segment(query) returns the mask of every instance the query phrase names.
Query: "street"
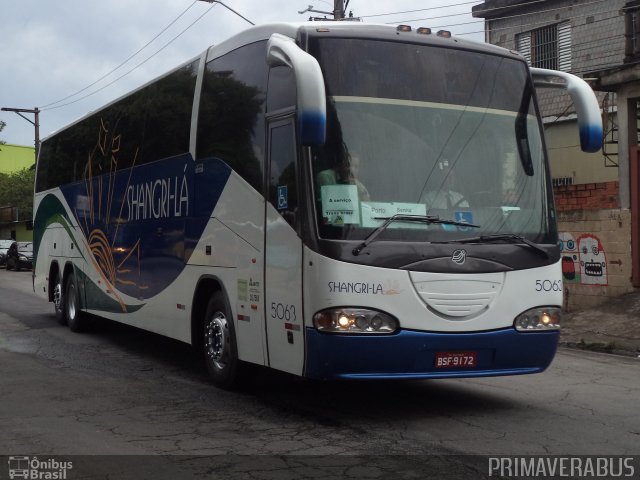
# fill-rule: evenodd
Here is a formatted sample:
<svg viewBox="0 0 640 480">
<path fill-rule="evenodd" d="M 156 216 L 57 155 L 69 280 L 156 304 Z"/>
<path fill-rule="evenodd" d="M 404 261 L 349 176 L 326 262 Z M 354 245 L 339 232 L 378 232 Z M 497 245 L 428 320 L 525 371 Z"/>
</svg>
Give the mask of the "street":
<svg viewBox="0 0 640 480">
<path fill-rule="evenodd" d="M 345 478 L 382 478 L 402 466 L 418 479 L 430 455 L 453 459 L 435 466 L 448 473 L 460 470 L 460 478 L 484 478 L 486 460 L 459 455 L 566 455 L 628 456 L 640 454 L 640 359 L 561 349 L 549 370 L 534 376 L 400 382 L 313 382 L 275 373 L 262 372 L 251 390 L 239 393 L 220 390 L 211 385 L 188 345 L 107 321 L 98 321 L 88 333 L 76 334 L 56 322 L 52 306 L 33 294 L 30 273 L 0 270 L 0 455 L 76 456 L 93 455 L 145 455 L 144 463 L 119 458 L 117 473 L 107 457 L 73 457 L 97 476 L 84 478 L 121 478 L 116 474 L 141 469 L 157 478 L 200 478 L 215 473 L 217 478 L 245 478 L 249 471 L 254 478 L 301 478 L 300 473 L 312 468 L 312 478 Z M 0 464 L 0 478 L 6 478 L 6 468 Z"/>
</svg>

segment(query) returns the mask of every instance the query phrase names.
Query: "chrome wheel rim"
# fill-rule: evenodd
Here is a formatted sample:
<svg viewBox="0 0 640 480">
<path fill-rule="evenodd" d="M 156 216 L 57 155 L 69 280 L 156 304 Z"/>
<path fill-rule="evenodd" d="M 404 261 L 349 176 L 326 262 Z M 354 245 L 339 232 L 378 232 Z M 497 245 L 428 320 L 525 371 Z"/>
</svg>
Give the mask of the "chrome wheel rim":
<svg viewBox="0 0 640 480">
<path fill-rule="evenodd" d="M 62 288 L 61 282 L 57 282 L 54 288 L 53 296 L 53 300 L 54 306 L 56 310 L 61 310 Z"/>
<path fill-rule="evenodd" d="M 221 312 L 216 312 L 206 326 L 205 331 L 205 352 L 207 357 L 218 370 L 222 370 L 227 366 L 228 348 L 228 323 L 225 315 Z"/>
</svg>

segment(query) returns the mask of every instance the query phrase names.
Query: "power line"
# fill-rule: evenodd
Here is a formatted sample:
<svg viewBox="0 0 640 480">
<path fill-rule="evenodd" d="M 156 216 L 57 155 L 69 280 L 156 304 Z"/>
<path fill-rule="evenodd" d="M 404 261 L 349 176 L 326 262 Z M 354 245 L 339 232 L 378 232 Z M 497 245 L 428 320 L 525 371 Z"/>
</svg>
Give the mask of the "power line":
<svg viewBox="0 0 640 480">
<path fill-rule="evenodd" d="M 107 88 L 131 73 L 139 68 L 153 58 L 181 36 L 201 19 L 212 9 L 218 4 L 214 2 L 206 11 L 177 35 L 150 56 L 141 62 L 133 68 L 102 87 L 75 100 L 59 105 L 54 106 L 47 108 L 43 108 L 42 111 L 56 109 L 68 106 L 74 104 L 91 96 Z"/>
<path fill-rule="evenodd" d="M 145 49 L 173 25 L 193 7 L 198 2 L 196 0 L 190 5 L 172 21 L 148 42 L 142 47 L 128 57 L 117 66 L 104 75 L 99 78 L 92 83 L 70 95 L 53 102 L 47 104 L 42 107 L 44 109 L 51 106 L 65 101 L 87 90 L 115 72 L 127 63 Z"/>
<path fill-rule="evenodd" d="M 547 20 L 542 20 L 534 23 L 513 25 L 512 26 L 496 27 L 491 28 L 491 32 L 507 30 L 520 30 L 524 27 L 532 26 L 547 25 L 551 23 Z M 602 18 L 598 20 L 594 20 L 590 25 L 618 18 L 619 9 L 615 9 L 598 12 L 597 15 L 614 14 L 614 16 Z M 560 19 L 552 23 L 558 23 L 585 18 L 592 16 L 596 16 L 592 13 L 587 13 L 578 15 L 570 16 L 563 19 Z M 604 2 L 608 0 L 595 0 L 589 4 Z M 571 28 L 573 29 L 578 26 L 572 23 Z M 499 20 L 513 18 L 511 17 L 504 17 Z M 542 11 L 541 13 L 546 13 L 546 11 Z M 533 14 L 525 14 L 529 16 Z"/>
<path fill-rule="evenodd" d="M 523 27 L 545 26 L 550 24 L 549 20 L 544 20 L 542 21 L 526 24 L 521 24 L 502 27 L 493 27 L 489 30 L 485 29 L 478 31 L 459 33 L 455 34 L 458 36 L 475 34 L 480 33 L 494 33 L 499 31 L 512 30 L 518 30 L 518 33 L 524 33 Z M 589 16 L 593 16 L 593 14 L 582 14 L 584 15 L 569 16 L 561 21 L 567 21 Z M 613 10 L 615 11 L 599 12 L 599 14 L 616 12 L 619 10 Z M 606 1 L 608 0 L 597 0 L 591 3 L 597 3 Z M 511 17 L 504 17 L 499 19 L 500 20 Z M 536 14 L 530 13 L 529 15 L 534 15 Z M 473 24 L 478 22 L 469 22 Z M 611 18 L 607 18 L 608 21 Z M 454 26 L 453 24 L 448 26 Z"/>
<path fill-rule="evenodd" d="M 94 82 L 73 94 L 44 106 L 41 110 L 49 110 L 63 107 L 76 103 L 105 89 L 131 73 L 149 61 L 172 43 L 194 25 L 216 5 L 215 3 L 184 30 L 148 58 L 111 82 L 95 91 L 70 102 L 60 105 L 56 105 L 87 90 L 119 69 L 146 48 L 181 18 L 190 9 L 196 4 L 196 0 L 180 14 L 159 33 L 155 36 L 141 48 L 112 70 Z M 496 21 L 556 11 L 564 9 L 569 7 L 561 7 L 530 13 L 513 15 L 491 19 L 491 21 Z M 504 30 L 522 29 L 522 27 L 534 26 L 547 24 L 548 21 L 522 25 L 493 28 L 492 32 Z M 440 9 L 445 7 L 430 7 L 430 8 L 400 12 L 362 16 L 366 18 L 397 14 Z M 423 19 L 403 20 L 403 22 L 408 22 L 444 18 L 453 16 L 468 15 L 467 13 L 432 17 Z M 436 28 L 447 28 L 484 22 L 484 19 L 465 23 L 445 25 Z M 476 0 L 469 2 L 465 2 L 449 5 L 454 6 L 465 5 L 478 2 Z M 591 5 L 603 2 L 607 0 L 595 0 L 583 5 Z M 485 29 L 477 32 L 465 32 L 457 35 L 467 35 L 475 33 L 484 33 Z M 533 2 L 522 3 L 518 5 L 530 5 L 545 0 L 537 0 Z M 594 15 L 593 14 L 570 17 L 567 20 Z M 597 12 L 601 14 L 618 12 L 617 11 Z M 481 12 L 491 11 L 496 8 L 483 10 Z M 615 17 L 610 17 L 599 21 L 604 21 Z"/>
<path fill-rule="evenodd" d="M 555 8 L 533 12 L 512 15 L 491 19 L 492 22 L 503 20 L 535 15 L 568 9 L 568 6 L 564 6 Z M 468 15 L 468 14 L 456 14 L 444 16 L 415 19 L 407 19 L 388 23 L 400 23 L 404 22 L 409 23 L 451 17 L 451 16 Z M 474 20 L 474 21 L 458 24 L 447 25 L 450 26 L 460 26 L 483 22 L 486 20 Z M 581 6 L 587 6 L 599 3 L 607 2 L 609 0 L 595 0 L 593 1 L 581 4 Z M 540 2 L 545 0 L 536 0 L 536 2 L 530 2 L 533 3 Z M 434 27 L 437 28 L 443 28 L 448 26 Z"/>
<path fill-rule="evenodd" d="M 493 33 L 508 30 L 519 30 L 515 33 L 524 33 L 522 30 L 523 27 L 536 27 L 542 25 L 548 25 L 548 22 L 544 21 L 527 24 L 520 24 L 513 26 L 507 26 L 499 28 L 493 28 L 489 31 Z M 596 43 L 603 45 L 603 39 L 596 39 L 590 41 L 582 42 L 579 44 L 573 44 L 571 49 L 573 53 L 578 53 L 587 50 L 591 50 L 590 45 Z M 599 12 L 600 15 L 612 13 L 615 15 L 595 20 L 588 25 L 592 26 L 598 23 L 618 19 L 618 9 L 614 10 Z M 624 38 L 625 33 L 617 35 L 609 36 L 605 39 L 611 44 L 613 44 L 612 40 Z M 580 18 L 592 16 L 589 14 L 582 14 L 565 19 L 562 21 L 574 20 Z M 573 24 L 572 30 L 578 27 Z M 604 48 L 609 47 L 608 43 Z"/>
<path fill-rule="evenodd" d="M 370 18 L 384 16 L 389 16 L 398 15 L 406 13 L 414 13 L 424 11 L 436 10 L 440 9 L 466 5 L 476 3 L 480 0 L 471 1 L 449 4 L 445 6 L 432 7 L 421 9 L 394 12 L 361 16 L 361 18 Z M 533 1 L 525 1 L 522 3 L 509 5 L 510 8 L 515 8 L 521 6 L 528 6 L 537 3 L 543 2 L 548 0 L 535 0 Z M 500 9 L 505 7 L 494 7 L 490 8 L 487 8 L 483 10 L 479 10 L 475 13 L 485 13 Z M 468 15 L 468 12 L 464 13 L 448 15 L 446 16 Z M 416 20 L 403 20 L 404 22 L 421 21 L 426 19 L 418 19 Z"/>
<path fill-rule="evenodd" d="M 497 17 L 491 20 L 492 22 L 511 19 L 526 16 L 538 15 L 544 13 L 552 12 L 568 8 L 567 6 L 522 14 L 511 15 L 502 17 Z M 521 24 L 490 29 L 492 33 L 499 31 L 510 30 L 518 30 L 522 31 L 522 27 L 532 27 L 548 25 L 549 20 L 525 24 Z M 445 7 L 432 7 L 430 8 L 399 12 L 393 12 L 384 14 L 366 15 L 360 16 L 363 18 L 368 18 L 421 11 L 434 10 L 441 9 Z M 595 15 L 615 14 L 616 15 L 596 20 L 589 25 L 618 18 L 619 9 L 610 10 L 595 12 Z M 572 52 L 577 53 L 590 49 L 585 46 L 592 43 L 602 43 L 601 39 L 595 40 L 572 46 Z M 392 23 L 408 22 L 444 18 L 455 16 L 469 15 L 468 13 L 457 14 L 438 16 L 421 19 L 407 20 L 403 20 L 399 22 L 389 22 Z M 476 21 L 454 24 L 442 25 L 434 28 L 447 28 L 484 22 L 484 20 L 476 20 Z M 595 16 L 593 13 L 571 16 L 562 20 L 564 21 Z M 619 57 L 620 54 L 613 54 L 609 55 L 599 55 L 595 56 L 590 60 L 602 60 L 608 58 Z M 605 2 L 607 0 L 595 0 L 582 5 L 591 5 Z M 456 35 L 466 35 L 478 33 L 486 33 L 486 29 L 481 31 L 461 33 Z M 478 2 L 465 2 L 448 5 L 450 7 L 469 4 Z M 512 5 L 515 7 L 519 5 L 524 6 L 539 2 L 527 2 L 516 5 Z M 624 37 L 624 34 L 606 38 L 611 41 L 614 38 Z M 496 8 L 478 11 L 482 13 L 496 9 Z M 584 71 L 589 71 L 593 67 L 586 67 Z M 599 63 L 594 66 L 608 65 Z"/>
<path fill-rule="evenodd" d="M 546 13 L 565 9 L 570 7 L 565 6 L 533 12 L 493 18 L 492 22 L 526 16 L 538 15 L 542 13 Z M 457 14 L 446 15 L 417 19 L 407 19 L 391 22 L 387 22 L 388 24 L 407 23 L 445 18 L 468 15 L 468 13 L 461 13 Z M 497 28 L 492 28 L 491 32 L 506 30 L 514 30 L 529 26 L 547 25 L 549 20 L 522 25 L 522 24 Z M 377 16 L 395 15 L 396 14 L 420 11 L 441 9 L 445 7 L 430 7 L 432 8 L 415 10 L 404 12 L 394 12 L 385 14 L 369 15 L 363 15 L 362 18 L 367 18 Z M 440 25 L 432 28 L 441 28 L 450 29 L 451 27 L 462 26 L 485 22 L 485 20 L 474 20 L 474 21 L 455 24 Z M 457 33 L 458 36 L 478 34 L 479 33 L 487 33 L 486 29 L 476 31 Z M 533 2 L 528 2 L 512 5 L 512 7 L 523 6 L 528 6 L 532 4 L 541 2 L 546 0 L 537 0 Z M 606 0 L 596 0 L 582 5 L 586 6 L 606 2 Z M 591 16 L 595 14 L 591 13 L 573 17 L 569 17 L 564 20 L 569 20 L 582 17 Z M 448 7 L 463 5 L 470 3 L 478 3 L 476 2 L 464 2 L 448 5 Z M 617 13 L 619 9 L 603 12 L 596 12 L 596 14 L 613 13 Z M 498 9 L 496 8 L 487 9 L 478 11 L 482 13 Z"/>
<path fill-rule="evenodd" d="M 414 13 L 422 11 L 428 11 L 441 9 L 445 7 L 440 6 L 438 7 L 431 7 L 423 9 L 412 10 L 404 11 L 400 11 L 396 12 L 379 14 L 364 15 L 359 16 L 362 18 L 372 18 L 376 17 L 397 15 L 401 14 L 410 13 Z M 469 1 L 460 3 L 447 5 L 447 7 L 452 7 L 466 5 L 476 3 L 478 3 L 478 0 Z M 544 0 L 537 0 L 542 1 Z"/>
</svg>

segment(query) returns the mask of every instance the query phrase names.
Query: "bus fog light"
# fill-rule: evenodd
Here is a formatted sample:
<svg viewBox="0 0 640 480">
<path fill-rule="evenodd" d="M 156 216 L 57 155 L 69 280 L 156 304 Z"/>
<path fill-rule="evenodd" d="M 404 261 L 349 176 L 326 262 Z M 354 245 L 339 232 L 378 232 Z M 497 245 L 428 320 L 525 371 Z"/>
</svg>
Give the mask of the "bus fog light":
<svg viewBox="0 0 640 480">
<path fill-rule="evenodd" d="M 399 324 L 396 318 L 383 312 L 368 309 L 356 308 L 340 308 L 338 309 L 329 309 L 318 312 L 314 315 L 313 320 L 315 328 L 320 332 L 335 333 L 366 334 L 391 334 L 396 332 L 399 328 Z"/>
<path fill-rule="evenodd" d="M 517 316 L 514 322 L 514 326 L 518 331 L 527 332 L 541 331 L 556 330 L 560 329 L 561 315 L 561 309 L 554 307 L 538 307 L 524 312 Z"/>
</svg>

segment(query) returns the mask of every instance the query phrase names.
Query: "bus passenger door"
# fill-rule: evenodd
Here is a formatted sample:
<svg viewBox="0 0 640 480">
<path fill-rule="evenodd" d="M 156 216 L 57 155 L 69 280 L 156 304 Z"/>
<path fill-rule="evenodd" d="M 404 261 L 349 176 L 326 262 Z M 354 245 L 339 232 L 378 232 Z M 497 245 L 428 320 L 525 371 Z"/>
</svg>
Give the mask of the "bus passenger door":
<svg viewBox="0 0 640 480">
<path fill-rule="evenodd" d="M 268 131 L 268 155 L 266 216 L 265 235 L 265 323 L 269 364 L 272 368 L 296 374 L 302 374 L 304 359 L 304 336 L 302 316 L 302 241 L 299 234 L 298 185 L 296 162 L 296 151 L 295 130 L 293 117 L 269 122 Z"/>
</svg>

